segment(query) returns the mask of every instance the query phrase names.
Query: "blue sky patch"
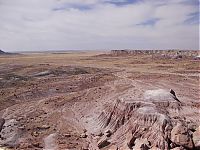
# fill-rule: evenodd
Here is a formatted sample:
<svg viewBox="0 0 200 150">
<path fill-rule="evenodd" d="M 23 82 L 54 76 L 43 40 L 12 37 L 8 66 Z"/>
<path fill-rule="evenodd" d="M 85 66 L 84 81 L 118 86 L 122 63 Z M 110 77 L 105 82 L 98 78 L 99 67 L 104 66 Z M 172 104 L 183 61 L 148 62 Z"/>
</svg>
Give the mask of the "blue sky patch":
<svg viewBox="0 0 200 150">
<path fill-rule="evenodd" d="M 191 5 L 198 6 L 199 8 L 199 0 L 184 0 L 181 2 L 182 4 Z"/>
<path fill-rule="evenodd" d="M 199 24 L 200 22 L 199 21 L 199 17 L 200 13 L 199 12 L 195 12 L 193 13 L 192 13 L 188 15 L 188 19 L 187 19 L 183 22 L 186 24 Z"/>
<path fill-rule="evenodd" d="M 135 25 L 142 26 L 153 26 L 161 19 L 157 18 L 153 18 L 148 20 L 147 20 L 138 24 Z"/>
<path fill-rule="evenodd" d="M 92 9 L 92 6 L 91 5 L 87 5 L 75 4 L 63 4 L 61 5 L 56 7 L 51 10 L 56 11 L 58 11 L 67 10 L 71 8 L 77 9 L 80 10 L 88 10 Z"/>
<path fill-rule="evenodd" d="M 104 3 L 107 3 L 114 4 L 118 6 L 128 5 L 131 4 L 143 1 L 144 0 L 111 0 Z"/>
</svg>

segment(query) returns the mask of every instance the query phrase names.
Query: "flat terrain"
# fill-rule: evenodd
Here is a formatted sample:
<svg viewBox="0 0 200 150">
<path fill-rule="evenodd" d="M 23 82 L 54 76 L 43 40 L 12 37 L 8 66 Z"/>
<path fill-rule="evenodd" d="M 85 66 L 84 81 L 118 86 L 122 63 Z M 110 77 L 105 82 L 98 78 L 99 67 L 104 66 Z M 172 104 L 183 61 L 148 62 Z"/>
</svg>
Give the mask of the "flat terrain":
<svg viewBox="0 0 200 150">
<path fill-rule="evenodd" d="M 200 66 L 199 61 L 192 58 L 169 59 L 155 58 L 148 54 L 144 54 L 116 56 L 109 54 L 109 52 L 97 52 L 91 51 L 81 52 L 58 53 L 26 53 L 18 55 L 4 55 L 0 56 L 0 118 L 4 118 L 5 122 L 0 132 L 0 146 L 12 149 L 37 149 L 54 150 L 61 149 L 80 150 L 78 149 L 90 150 L 107 149 L 114 150 L 142 149 L 141 146 L 150 149 L 171 149 L 175 148 L 190 149 L 194 149 L 200 142 L 200 136 L 197 134 L 200 123 L 200 94 L 199 84 Z M 169 93 L 171 88 L 176 94 Z"/>
</svg>

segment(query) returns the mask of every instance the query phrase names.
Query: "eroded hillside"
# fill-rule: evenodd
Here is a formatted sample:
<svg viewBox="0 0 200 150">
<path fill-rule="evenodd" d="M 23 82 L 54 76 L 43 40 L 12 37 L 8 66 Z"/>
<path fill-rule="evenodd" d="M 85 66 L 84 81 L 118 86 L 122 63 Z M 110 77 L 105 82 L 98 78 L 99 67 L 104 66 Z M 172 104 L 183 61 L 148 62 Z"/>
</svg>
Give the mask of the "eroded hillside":
<svg viewBox="0 0 200 150">
<path fill-rule="evenodd" d="M 0 56 L 0 144 L 2 148 L 17 149 L 29 149 L 62 150 L 66 149 L 75 150 L 106 150 L 153 149 L 196 149 L 200 148 L 200 130 L 199 77 L 200 70 L 199 61 L 192 57 L 170 58 L 163 59 L 158 57 L 153 57 L 149 54 L 143 54 L 127 56 L 127 55 L 118 56 L 107 54 L 88 53 L 44 54 L 34 54 L 15 56 Z"/>
</svg>

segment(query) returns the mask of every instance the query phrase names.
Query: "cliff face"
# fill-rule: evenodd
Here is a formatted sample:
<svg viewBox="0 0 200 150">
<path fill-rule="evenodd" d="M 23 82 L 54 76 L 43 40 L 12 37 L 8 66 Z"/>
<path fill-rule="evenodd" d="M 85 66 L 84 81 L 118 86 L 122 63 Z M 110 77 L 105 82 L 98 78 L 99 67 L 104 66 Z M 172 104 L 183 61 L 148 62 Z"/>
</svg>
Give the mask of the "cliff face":
<svg viewBox="0 0 200 150">
<path fill-rule="evenodd" d="M 197 50 L 111 50 L 111 55 L 117 56 L 132 55 L 145 54 L 149 54 L 153 56 L 158 56 L 156 57 L 160 56 L 168 58 L 175 58 L 188 57 L 192 57 L 197 56 L 199 55 L 199 51 Z"/>
</svg>

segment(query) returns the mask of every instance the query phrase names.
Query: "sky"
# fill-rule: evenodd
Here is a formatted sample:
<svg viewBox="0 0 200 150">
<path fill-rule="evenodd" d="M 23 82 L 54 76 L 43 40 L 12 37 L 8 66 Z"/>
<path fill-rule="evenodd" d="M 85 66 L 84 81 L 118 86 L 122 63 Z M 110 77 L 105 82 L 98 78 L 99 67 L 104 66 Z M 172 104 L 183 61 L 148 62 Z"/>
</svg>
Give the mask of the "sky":
<svg viewBox="0 0 200 150">
<path fill-rule="evenodd" d="M 199 29 L 200 25 L 199 18 L 199 0 L 0 0 L 0 49 L 7 51 L 32 51 L 55 50 L 99 50 L 122 49 L 199 49 Z"/>
</svg>

